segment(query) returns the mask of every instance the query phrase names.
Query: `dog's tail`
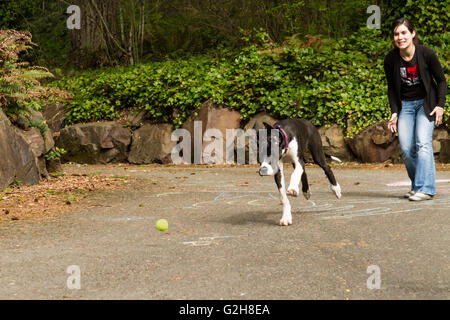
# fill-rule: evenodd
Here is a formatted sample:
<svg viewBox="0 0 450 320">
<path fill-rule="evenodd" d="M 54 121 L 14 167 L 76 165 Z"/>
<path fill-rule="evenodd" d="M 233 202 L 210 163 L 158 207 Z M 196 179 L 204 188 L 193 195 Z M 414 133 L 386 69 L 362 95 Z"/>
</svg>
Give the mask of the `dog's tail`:
<svg viewBox="0 0 450 320">
<path fill-rule="evenodd" d="M 336 161 L 340 163 L 342 163 L 342 161 L 338 158 L 334 156 L 329 155 L 325 153 L 325 156 L 330 159 Z"/>
</svg>

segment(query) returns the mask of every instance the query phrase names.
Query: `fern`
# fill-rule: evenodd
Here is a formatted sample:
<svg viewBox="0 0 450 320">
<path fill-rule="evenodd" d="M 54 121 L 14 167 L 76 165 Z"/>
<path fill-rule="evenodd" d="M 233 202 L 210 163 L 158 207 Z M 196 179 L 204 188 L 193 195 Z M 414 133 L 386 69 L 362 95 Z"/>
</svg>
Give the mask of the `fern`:
<svg viewBox="0 0 450 320">
<path fill-rule="evenodd" d="M 8 115 L 8 107 L 17 111 L 17 108 L 25 110 L 30 103 L 35 101 L 43 96 L 58 94 L 58 92 L 45 88 L 40 84 L 39 80 L 44 78 L 53 77 L 52 73 L 47 68 L 36 66 L 30 67 L 28 62 L 18 62 L 20 53 L 29 49 L 35 44 L 31 41 L 31 33 L 12 30 L 0 30 L 0 108 L 4 108 Z"/>
</svg>

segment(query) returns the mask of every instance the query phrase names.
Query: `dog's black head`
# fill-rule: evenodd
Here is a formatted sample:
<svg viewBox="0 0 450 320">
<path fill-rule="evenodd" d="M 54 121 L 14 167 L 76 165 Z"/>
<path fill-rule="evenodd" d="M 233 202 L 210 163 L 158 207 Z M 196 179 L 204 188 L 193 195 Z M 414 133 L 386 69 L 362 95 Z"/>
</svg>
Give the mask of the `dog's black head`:
<svg viewBox="0 0 450 320">
<path fill-rule="evenodd" d="M 259 174 L 262 176 L 270 175 L 274 175 L 279 171 L 278 163 L 282 156 L 286 143 L 283 135 L 279 130 L 264 122 L 263 121 L 264 128 L 260 128 L 257 123 L 253 127 L 256 131 L 257 140 L 259 156 L 258 157 L 258 161 L 260 164 Z"/>
</svg>

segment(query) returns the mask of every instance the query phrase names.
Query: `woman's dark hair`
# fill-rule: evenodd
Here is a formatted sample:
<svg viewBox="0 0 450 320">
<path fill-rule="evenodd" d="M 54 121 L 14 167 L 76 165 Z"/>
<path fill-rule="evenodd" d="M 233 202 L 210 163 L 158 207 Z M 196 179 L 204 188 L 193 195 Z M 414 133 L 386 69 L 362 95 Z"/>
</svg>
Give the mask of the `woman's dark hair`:
<svg viewBox="0 0 450 320">
<path fill-rule="evenodd" d="M 394 31 L 397 27 L 404 24 L 411 33 L 415 30 L 416 34 L 413 40 L 414 45 L 418 45 L 422 44 L 422 41 L 418 38 L 417 33 L 417 32 L 414 25 L 409 19 L 403 17 L 396 20 L 392 23 L 391 32 L 391 37 L 393 38 Z"/>
</svg>

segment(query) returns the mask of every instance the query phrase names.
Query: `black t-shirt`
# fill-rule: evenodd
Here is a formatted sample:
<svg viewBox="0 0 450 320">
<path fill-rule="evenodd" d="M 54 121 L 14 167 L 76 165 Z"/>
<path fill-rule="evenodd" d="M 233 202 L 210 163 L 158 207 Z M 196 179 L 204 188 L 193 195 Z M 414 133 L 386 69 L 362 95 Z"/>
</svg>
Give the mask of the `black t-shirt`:
<svg viewBox="0 0 450 320">
<path fill-rule="evenodd" d="M 411 101 L 412 100 L 418 100 L 423 99 L 426 95 L 426 91 L 422 80 L 419 71 L 419 67 L 417 63 L 416 51 L 413 57 L 410 61 L 406 61 L 401 58 L 400 61 L 400 67 L 401 89 L 401 100 Z"/>
</svg>

